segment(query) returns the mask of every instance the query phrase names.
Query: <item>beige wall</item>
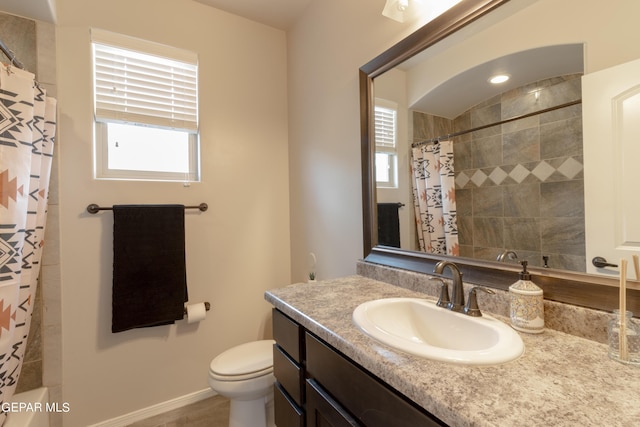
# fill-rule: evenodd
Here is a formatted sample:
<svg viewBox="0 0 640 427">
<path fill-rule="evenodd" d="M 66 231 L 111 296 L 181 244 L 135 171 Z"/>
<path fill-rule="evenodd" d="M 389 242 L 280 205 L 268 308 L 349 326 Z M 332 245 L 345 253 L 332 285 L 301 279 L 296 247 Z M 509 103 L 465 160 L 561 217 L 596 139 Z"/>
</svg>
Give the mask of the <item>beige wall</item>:
<svg viewBox="0 0 640 427">
<path fill-rule="evenodd" d="M 363 257 L 362 240 L 362 220 L 358 69 L 376 56 L 420 26 L 420 22 L 399 23 L 383 17 L 381 13 L 385 2 L 366 0 L 323 0 L 313 1 L 303 17 L 288 34 L 289 77 L 290 201 L 291 205 L 292 265 L 292 278 L 296 281 L 306 279 L 308 252 L 316 253 L 318 280 L 332 278 L 355 273 L 355 261 Z"/>
<path fill-rule="evenodd" d="M 207 389 L 207 369 L 212 357 L 234 345 L 270 334 L 270 307 L 263 299 L 264 290 L 290 283 L 286 78 L 286 33 L 214 9 L 189 0 L 115 0 L 109 1 L 57 0 L 57 43 L 59 127 L 59 185 L 62 280 L 62 398 L 71 408 L 62 421 L 65 427 L 86 426 Z M 92 102 L 89 28 L 100 28 L 197 52 L 199 56 L 202 181 L 183 188 L 183 184 L 92 180 Z M 125 203 L 193 203 L 208 202 L 208 212 L 188 211 L 186 219 L 186 244 L 189 293 L 191 301 L 210 301 L 213 308 L 205 321 L 191 326 L 182 321 L 174 325 L 111 334 L 112 212 L 89 215 L 84 211 L 90 202 L 106 206 Z"/>
</svg>

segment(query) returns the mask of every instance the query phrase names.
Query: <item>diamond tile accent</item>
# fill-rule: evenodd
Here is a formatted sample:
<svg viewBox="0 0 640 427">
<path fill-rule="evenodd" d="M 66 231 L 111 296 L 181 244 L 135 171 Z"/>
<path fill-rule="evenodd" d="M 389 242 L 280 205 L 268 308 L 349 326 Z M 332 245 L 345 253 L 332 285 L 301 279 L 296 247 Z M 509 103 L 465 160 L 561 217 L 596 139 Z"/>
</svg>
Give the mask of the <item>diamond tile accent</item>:
<svg viewBox="0 0 640 427">
<path fill-rule="evenodd" d="M 502 167 L 496 167 L 488 173 L 479 169 L 473 170 L 462 171 L 458 173 L 455 181 L 457 188 L 464 188 L 470 181 L 479 187 L 489 178 L 495 185 L 501 185 L 508 176 L 518 183 L 522 183 L 528 176 L 532 174 L 543 183 L 545 181 L 557 171 L 567 178 L 572 179 L 581 172 L 584 168 L 583 164 L 578 160 L 572 157 L 568 157 L 560 166 L 556 168 L 544 160 L 539 162 L 532 171 L 531 171 L 521 164 L 517 164 L 510 172 L 506 172 Z M 561 162 L 561 159 L 556 160 Z"/>
<path fill-rule="evenodd" d="M 479 187 L 486 181 L 487 177 L 487 175 L 482 171 L 478 169 L 473 175 L 471 178 L 471 180 L 475 185 Z"/>
<path fill-rule="evenodd" d="M 555 170 L 554 168 L 545 161 L 542 161 L 530 172 L 535 176 L 541 181 L 545 181 Z"/>
<path fill-rule="evenodd" d="M 530 171 L 523 166 L 519 164 L 509 173 L 509 176 L 513 179 L 518 183 L 521 183 L 530 173 Z"/>
<path fill-rule="evenodd" d="M 559 166 L 557 170 L 561 173 L 566 177 L 570 179 L 574 178 L 577 174 L 583 170 L 583 165 L 572 157 L 569 157 L 563 164 Z"/>
<path fill-rule="evenodd" d="M 456 186 L 459 188 L 464 188 L 470 180 L 466 173 L 462 172 L 460 172 L 455 179 Z"/>
<path fill-rule="evenodd" d="M 489 178 L 497 185 L 501 184 L 508 175 L 506 172 L 499 167 L 497 167 L 490 173 Z"/>
</svg>

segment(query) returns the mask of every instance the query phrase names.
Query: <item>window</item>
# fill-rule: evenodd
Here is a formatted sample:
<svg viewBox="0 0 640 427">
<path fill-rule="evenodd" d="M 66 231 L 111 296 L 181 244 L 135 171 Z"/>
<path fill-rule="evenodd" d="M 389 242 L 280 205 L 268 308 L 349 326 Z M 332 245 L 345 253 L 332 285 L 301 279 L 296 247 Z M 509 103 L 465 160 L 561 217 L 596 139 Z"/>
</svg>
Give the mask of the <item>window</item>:
<svg viewBox="0 0 640 427">
<path fill-rule="evenodd" d="M 376 151 L 375 158 L 376 178 L 377 186 L 397 188 L 397 153 L 396 149 L 397 127 L 397 104 L 392 102 L 380 99 L 376 99 L 375 106 L 375 139 Z"/>
<path fill-rule="evenodd" d="M 200 181 L 199 161 L 197 56 L 193 53 L 171 47 L 94 29 L 92 33 L 94 84 L 95 154 L 95 178 L 110 179 L 183 181 Z"/>
</svg>

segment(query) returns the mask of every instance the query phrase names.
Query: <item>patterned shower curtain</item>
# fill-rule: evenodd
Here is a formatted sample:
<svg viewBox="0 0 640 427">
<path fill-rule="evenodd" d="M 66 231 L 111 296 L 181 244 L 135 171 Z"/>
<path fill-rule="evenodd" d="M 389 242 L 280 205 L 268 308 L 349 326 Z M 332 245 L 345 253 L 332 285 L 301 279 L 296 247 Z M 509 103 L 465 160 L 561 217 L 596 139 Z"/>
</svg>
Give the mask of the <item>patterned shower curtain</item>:
<svg viewBox="0 0 640 427">
<path fill-rule="evenodd" d="M 452 141 L 442 141 L 436 144 L 424 145 L 412 148 L 411 162 L 413 175 L 413 192 L 417 234 L 420 251 L 446 255 L 459 255 L 458 231 L 456 213 L 454 164 L 453 145 Z"/>
<path fill-rule="evenodd" d="M 9 402 L 13 396 L 22 365 L 30 324 L 40 267 L 46 220 L 49 180 L 53 157 L 54 138 L 56 127 L 56 100 L 46 96 L 46 92 L 35 82 L 33 74 L 17 68 L 0 64 L 0 159 L 0 403 Z M 4 423 L 6 415 L 3 411 L 0 415 L 0 425 Z"/>
</svg>

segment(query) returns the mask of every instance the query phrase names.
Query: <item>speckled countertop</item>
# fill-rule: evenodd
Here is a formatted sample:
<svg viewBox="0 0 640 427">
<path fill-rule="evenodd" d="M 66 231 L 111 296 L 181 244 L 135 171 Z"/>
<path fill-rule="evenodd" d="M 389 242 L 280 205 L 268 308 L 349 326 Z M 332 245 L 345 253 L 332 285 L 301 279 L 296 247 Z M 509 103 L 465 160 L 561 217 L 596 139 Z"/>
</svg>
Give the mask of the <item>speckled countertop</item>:
<svg viewBox="0 0 640 427">
<path fill-rule="evenodd" d="M 565 426 L 640 426 L 640 367 L 623 365 L 608 358 L 605 344 L 550 329 L 539 335 L 520 334 L 525 344 L 525 354 L 515 361 L 496 366 L 468 367 L 427 360 L 398 351 L 379 343 L 360 332 L 352 321 L 352 312 L 359 304 L 374 299 L 392 297 L 429 297 L 424 294 L 361 276 L 348 277 L 311 284 L 299 284 L 268 291 L 265 295 L 267 301 L 400 392 L 451 426 L 498 426 L 502 427 Z"/>
</svg>

